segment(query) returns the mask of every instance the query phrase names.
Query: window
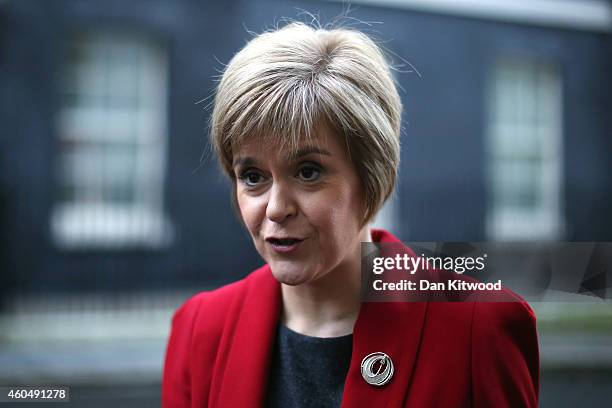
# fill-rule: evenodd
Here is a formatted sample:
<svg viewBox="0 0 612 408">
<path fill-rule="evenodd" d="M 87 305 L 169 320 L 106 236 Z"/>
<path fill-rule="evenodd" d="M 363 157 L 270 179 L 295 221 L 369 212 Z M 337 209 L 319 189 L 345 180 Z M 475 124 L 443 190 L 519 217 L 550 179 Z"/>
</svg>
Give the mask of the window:
<svg viewBox="0 0 612 408">
<path fill-rule="evenodd" d="M 99 247 L 158 246 L 168 244 L 172 228 L 163 215 L 163 187 L 166 152 L 166 103 L 167 95 L 166 58 L 164 47 L 151 39 L 140 35 L 111 33 L 86 33 L 72 39 L 66 47 L 62 62 L 61 103 L 58 116 L 57 185 L 56 199 L 51 218 L 51 230 L 54 242 L 61 247 Z"/>
<path fill-rule="evenodd" d="M 488 154 L 489 208 L 487 227 L 489 237 L 497 240 L 559 239 L 562 233 L 561 211 L 562 125 L 561 81 L 559 68 L 551 63 L 530 60 L 505 58 L 498 61 L 494 69 L 489 105 Z"/>
</svg>

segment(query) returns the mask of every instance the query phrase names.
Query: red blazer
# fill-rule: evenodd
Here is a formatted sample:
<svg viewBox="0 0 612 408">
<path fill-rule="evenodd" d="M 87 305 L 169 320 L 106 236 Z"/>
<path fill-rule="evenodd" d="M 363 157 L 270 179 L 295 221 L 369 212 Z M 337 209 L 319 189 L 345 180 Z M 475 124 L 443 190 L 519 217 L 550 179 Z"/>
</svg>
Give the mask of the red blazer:
<svg viewBox="0 0 612 408">
<path fill-rule="evenodd" d="M 352 359 L 345 383 L 342 407 L 536 407 L 538 403 L 539 379 L 539 358 L 535 315 L 525 301 L 511 302 L 421 302 L 363 303 L 354 327 Z M 281 305 L 280 286 L 266 264 L 242 280 L 216 290 L 197 294 L 185 302 L 175 313 L 165 356 L 162 387 L 162 408 L 202 407 L 261 407 L 265 398 L 268 373 Z M 361 376 L 360 365 L 364 356 L 380 350 L 390 356 L 395 368 L 393 378 L 383 387 L 368 385 Z M 384 230 L 372 230 L 373 240 L 379 242 L 400 242 Z"/>
</svg>

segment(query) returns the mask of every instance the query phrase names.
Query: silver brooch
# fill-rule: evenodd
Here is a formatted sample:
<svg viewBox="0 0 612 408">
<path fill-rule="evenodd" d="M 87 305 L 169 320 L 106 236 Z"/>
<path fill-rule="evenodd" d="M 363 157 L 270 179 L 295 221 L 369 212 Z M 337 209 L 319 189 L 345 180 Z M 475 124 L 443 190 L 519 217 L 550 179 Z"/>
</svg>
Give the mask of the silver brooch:
<svg viewBox="0 0 612 408">
<path fill-rule="evenodd" d="M 389 382 L 394 372 L 394 367 L 390 357 L 386 354 L 382 352 L 376 352 L 368 355 L 361 361 L 361 374 L 365 381 L 369 384 L 377 386 L 382 386 Z"/>
</svg>

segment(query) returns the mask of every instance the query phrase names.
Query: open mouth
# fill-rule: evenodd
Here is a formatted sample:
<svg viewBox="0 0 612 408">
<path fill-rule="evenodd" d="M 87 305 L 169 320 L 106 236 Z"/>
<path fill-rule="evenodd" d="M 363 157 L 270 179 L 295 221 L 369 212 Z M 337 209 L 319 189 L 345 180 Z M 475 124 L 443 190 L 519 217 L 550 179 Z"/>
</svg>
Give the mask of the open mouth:
<svg viewBox="0 0 612 408">
<path fill-rule="evenodd" d="M 285 239 L 269 238 L 265 241 L 267 241 L 273 245 L 278 246 L 288 247 L 302 241 L 301 239 L 289 238 Z"/>
</svg>

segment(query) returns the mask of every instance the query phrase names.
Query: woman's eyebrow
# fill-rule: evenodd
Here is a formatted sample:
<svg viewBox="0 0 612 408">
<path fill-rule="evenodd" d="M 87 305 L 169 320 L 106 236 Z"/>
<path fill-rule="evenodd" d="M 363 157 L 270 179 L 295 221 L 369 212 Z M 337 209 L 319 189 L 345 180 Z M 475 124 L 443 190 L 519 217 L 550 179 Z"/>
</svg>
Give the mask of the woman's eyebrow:
<svg viewBox="0 0 612 408">
<path fill-rule="evenodd" d="M 315 153 L 318 154 L 324 155 L 331 156 L 331 153 L 329 151 L 313 146 L 309 147 L 306 147 L 299 150 L 294 154 L 290 155 L 290 159 L 294 160 L 307 155 Z"/>
<path fill-rule="evenodd" d="M 311 154 L 318 154 L 330 156 L 332 155 L 330 152 L 324 149 L 313 146 L 311 147 L 307 147 L 300 149 L 295 153 L 291 154 L 289 157 L 290 160 L 296 160 L 304 156 Z M 257 164 L 257 160 L 252 157 L 238 157 L 233 160 L 232 167 L 240 166 L 243 167 L 251 166 Z"/>
<path fill-rule="evenodd" d="M 257 162 L 254 158 L 250 157 L 239 157 L 233 160 L 232 167 L 234 167 L 238 166 L 245 167 L 255 165 Z"/>
</svg>

